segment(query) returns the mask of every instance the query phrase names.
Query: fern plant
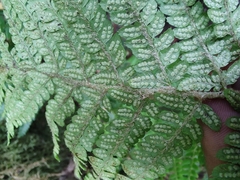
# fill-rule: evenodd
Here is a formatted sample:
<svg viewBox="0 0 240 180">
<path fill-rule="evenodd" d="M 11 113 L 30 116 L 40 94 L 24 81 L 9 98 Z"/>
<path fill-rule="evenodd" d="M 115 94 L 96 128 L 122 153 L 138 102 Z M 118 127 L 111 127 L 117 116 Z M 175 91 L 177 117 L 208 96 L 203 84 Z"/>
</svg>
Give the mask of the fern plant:
<svg viewBox="0 0 240 180">
<path fill-rule="evenodd" d="M 120 180 L 137 179 L 155 179 L 162 178 L 173 165 L 181 162 L 179 157 L 191 154 L 189 162 L 196 165 L 199 161 L 199 151 L 198 147 L 202 136 L 202 131 L 196 120 L 200 119 L 213 130 L 218 131 L 222 128 L 219 118 L 210 107 L 202 103 L 204 99 L 219 98 L 226 98 L 232 106 L 239 109 L 239 91 L 231 89 L 231 85 L 235 83 L 240 76 L 240 63 L 239 59 L 240 51 L 240 13 L 239 0 L 206 0 L 202 1 L 190 0 L 88 0 L 3 0 L 4 14 L 8 22 L 14 47 L 10 49 L 2 32 L 0 36 L 0 49 L 1 53 L 0 70 L 0 102 L 5 104 L 4 112 L 8 134 L 8 142 L 14 135 L 14 129 L 25 125 L 33 120 L 41 107 L 46 106 L 45 116 L 51 132 L 54 145 L 53 154 L 58 159 L 59 149 L 59 127 L 65 128 L 64 139 L 67 146 L 72 153 L 76 165 L 75 174 L 78 178 L 90 179 L 115 179 Z M 232 140 L 229 134 L 227 142 L 236 145 L 232 154 L 239 154 L 239 137 Z M 231 161 L 230 168 L 239 168 L 239 155 L 226 159 Z M 186 179 L 184 167 L 178 170 L 179 178 Z M 196 177 L 196 170 L 189 174 L 189 180 Z M 217 177 L 222 170 L 216 170 Z M 240 177 L 239 172 L 234 179 Z M 239 127 L 239 121 L 234 125 Z"/>
</svg>

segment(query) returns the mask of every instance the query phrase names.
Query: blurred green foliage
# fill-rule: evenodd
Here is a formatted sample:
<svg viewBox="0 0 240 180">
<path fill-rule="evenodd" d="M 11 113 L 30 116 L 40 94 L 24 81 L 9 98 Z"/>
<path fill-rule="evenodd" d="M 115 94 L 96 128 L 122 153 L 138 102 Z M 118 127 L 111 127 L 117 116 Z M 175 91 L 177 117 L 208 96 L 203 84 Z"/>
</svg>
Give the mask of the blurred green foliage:
<svg viewBox="0 0 240 180">
<path fill-rule="evenodd" d="M 64 144 L 61 144 L 62 148 L 62 152 L 60 153 L 61 163 L 55 160 L 52 154 L 52 150 L 53 146 L 50 133 L 45 120 L 43 118 L 43 111 L 41 111 L 31 125 L 31 128 L 23 137 L 12 139 L 11 143 L 7 146 L 7 134 L 4 119 L 0 121 L 0 171 L 0 179 L 13 180 L 49 180 L 47 179 L 55 180 L 59 179 L 60 176 L 62 176 L 61 172 L 65 169 L 69 162 L 71 155 L 68 150 L 64 146 Z M 1 117 L 1 111 L 0 114 Z"/>
</svg>

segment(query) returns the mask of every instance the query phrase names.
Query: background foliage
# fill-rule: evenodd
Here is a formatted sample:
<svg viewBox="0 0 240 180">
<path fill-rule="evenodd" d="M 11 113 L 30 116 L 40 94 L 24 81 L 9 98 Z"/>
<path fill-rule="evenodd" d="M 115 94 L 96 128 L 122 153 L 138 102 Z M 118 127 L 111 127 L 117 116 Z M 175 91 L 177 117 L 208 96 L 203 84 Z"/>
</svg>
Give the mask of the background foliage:
<svg viewBox="0 0 240 180">
<path fill-rule="evenodd" d="M 5 9 L 4 15 L 9 25 L 9 33 L 3 28 L 0 39 L 1 60 L 0 65 L 0 101 L 4 106 L 8 143 L 16 133 L 21 137 L 28 129 L 41 109 L 45 109 L 45 116 L 52 135 L 54 157 L 59 160 L 60 142 L 64 142 L 73 155 L 76 177 L 88 180 L 93 179 L 161 179 L 167 176 L 171 179 L 195 179 L 202 163 L 202 154 L 199 143 L 203 134 L 197 120 L 200 119 L 213 130 L 219 131 L 221 127 L 220 120 L 210 107 L 201 102 L 209 98 L 225 98 L 239 112 L 240 93 L 230 87 L 240 76 L 239 48 L 240 42 L 240 12 L 239 1 L 233 0 L 204 1 L 186 0 L 167 1 L 163 0 L 142 0 L 138 1 L 112 0 L 41 0 L 2 0 Z M 239 179 L 239 133 L 235 132 L 226 137 L 226 143 L 232 146 L 219 151 L 218 158 L 230 162 L 215 169 L 213 178 Z M 239 130 L 239 117 L 233 117 L 227 121 L 230 128 Z"/>
</svg>

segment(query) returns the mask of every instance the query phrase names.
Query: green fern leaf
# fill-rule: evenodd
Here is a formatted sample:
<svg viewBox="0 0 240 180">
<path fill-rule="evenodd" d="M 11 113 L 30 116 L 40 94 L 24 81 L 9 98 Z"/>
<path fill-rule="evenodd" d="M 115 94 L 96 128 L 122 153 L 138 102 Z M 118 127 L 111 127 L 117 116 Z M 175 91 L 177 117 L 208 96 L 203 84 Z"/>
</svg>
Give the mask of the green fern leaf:
<svg viewBox="0 0 240 180">
<path fill-rule="evenodd" d="M 191 38 L 193 39 L 184 40 L 180 42 L 179 43 L 180 50 L 183 52 L 186 52 L 195 50 L 199 47 L 198 46 L 196 38 Z"/>
<path fill-rule="evenodd" d="M 157 11 L 157 4 L 155 0 L 150 0 L 143 9 L 141 13 L 141 16 L 145 24 L 146 25 L 147 25 L 152 22 Z"/>
<path fill-rule="evenodd" d="M 224 161 L 233 163 L 238 164 L 239 164 L 240 160 L 239 162 L 240 156 L 239 158 L 240 149 L 238 148 L 230 147 L 226 147 L 228 148 L 224 148 L 218 151 L 217 156 L 220 159 Z"/>
<path fill-rule="evenodd" d="M 224 74 L 226 79 L 227 84 L 230 85 L 228 84 L 233 84 L 237 81 L 238 77 L 238 76 L 240 73 L 239 65 L 240 65 L 239 61 L 237 61 L 233 63 L 228 69 L 229 70 L 226 70 Z"/>
<path fill-rule="evenodd" d="M 192 139 L 188 136 L 185 134 L 184 135 L 176 137 L 176 139 L 174 143 L 175 144 L 180 147 L 182 147 L 185 151 L 185 149 L 189 149 L 192 145 Z M 196 136 L 195 133 L 194 136 Z"/>
<path fill-rule="evenodd" d="M 153 71 L 158 68 L 156 66 L 157 64 L 155 60 L 150 61 L 150 60 L 147 62 L 143 61 L 143 62 L 138 63 L 136 67 L 135 65 L 135 70 L 138 72 L 144 72 Z"/>
<path fill-rule="evenodd" d="M 81 103 L 81 107 L 78 111 L 78 115 L 73 116 L 72 119 L 72 123 L 71 123 L 67 126 L 67 130 L 65 132 L 65 137 L 69 148 L 71 149 L 77 145 L 78 144 L 88 151 L 92 150 L 93 143 L 96 139 L 99 134 L 101 134 L 101 133 L 103 126 L 98 119 L 94 118 L 93 118 L 91 114 L 95 112 L 96 110 L 95 104 L 91 101 L 90 100 L 86 100 Z M 78 134 L 78 129 L 82 129 L 82 134 Z M 85 118 L 89 120 L 87 122 Z"/>
<path fill-rule="evenodd" d="M 180 82 L 178 86 L 178 90 L 183 91 L 191 91 L 195 89 L 195 90 L 200 91 L 208 91 L 214 87 L 216 86 L 220 86 L 218 84 L 212 81 L 210 77 L 206 76 L 201 76 L 203 77 L 190 77 L 185 79 Z"/>
<path fill-rule="evenodd" d="M 227 100 L 231 105 L 234 109 L 239 110 L 240 108 L 240 102 L 239 104 L 240 100 L 240 95 L 239 91 L 238 91 L 231 89 L 226 89 L 224 92 L 224 94 Z"/>
<path fill-rule="evenodd" d="M 8 51 L 9 45 L 10 44 L 6 43 L 6 37 L 0 30 L 0 42 L 1 58 L 1 67 L 4 64 L 6 64 L 10 66 L 12 66 L 12 62 L 11 60 L 15 59 L 17 60 L 15 56 L 14 55 L 14 51 L 13 49 L 11 53 Z"/>
<path fill-rule="evenodd" d="M 56 160 L 57 159 L 59 162 L 60 160 L 58 156 L 60 149 L 58 142 L 59 140 L 58 133 L 59 135 L 59 130 L 55 122 L 51 120 L 48 120 L 47 118 L 47 122 L 52 134 L 52 138 L 54 146 L 53 150 L 53 154 Z"/>
<path fill-rule="evenodd" d="M 114 178 L 117 180 L 129 180 L 131 179 L 127 177 L 120 174 L 116 174 L 118 175 Z"/>
<path fill-rule="evenodd" d="M 197 1 L 192 7 L 190 10 L 190 15 L 197 19 L 198 18 L 202 15 L 204 8 L 203 9 L 203 4 L 199 1 Z"/>
<path fill-rule="evenodd" d="M 179 39 L 186 39 L 190 38 L 195 34 L 194 30 L 195 30 L 193 26 L 189 25 L 189 26 L 181 28 L 178 28 L 174 29 L 174 36 Z"/>
<path fill-rule="evenodd" d="M 134 39 L 142 35 L 141 29 L 139 24 L 137 23 L 134 24 L 136 25 L 132 25 L 126 26 L 124 27 L 119 30 L 119 34 L 124 37 L 128 40 Z"/>
<path fill-rule="evenodd" d="M 231 56 L 230 51 L 226 50 L 223 51 L 216 57 L 217 63 L 219 67 L 223 67 L 227 65 L 231 60 Z"/>
<path fill-rule="evenodd" d="M 168 174 L 169 179 L 196 179 L 199 163 L 199 144 L 202 134 L 201 129 L 196 120 L 200 119 L 213 130 L 218 131 L 221 125 L 221 121 L 209 106 L 203 104 L 203 99 L 223 97 L 227 99 L 233 107 L 238 109 L 239 103 L 238 91 L 229 89 L 229 85 L 234 84 L 240 77 L 239 64 L 239 26 L 239 2 L 235 0 L 198 1 L 194 0 L 143 0 L 139 1 L 113 0 L 103 0 L 99 1 L 91 0 L 78 1 L 58 0 L 2 0 L 4 7 L 4 14 L 9 24 L 12 40 L 14 47 L 8 46 L 6 38 L 1 32 L 0 39 L 0 104 L 4 103 L 4 112 L 9 139 L 14 136 L 15 128 L 21 127 L 32 122 L 39 109 L 46 105 L 46 119 L 52 134 L 54 147 L 53 152 L 56 159 L 60 149 L 58 143 L 60 139 L 59 126 L 66 127 L 64 134 L 65 144 L 72 153 L 75 166 L 75 176 L 80 179 L 90 180 L 131 179 L 162 179 Z M 229 133 L 225 140 L 231 147 L 220 152 L 219 156 L 225 160 L 238 163 L 239 132 Z M 217 178 L 223 177 L 238 178 L 238 166 L 232 165 L 213 171 Z M 227 125 L 233 129 L 239 130 L 239 118 L 233 117 L 227 120 Z"/>
<path fill-rule="evenodd" d="M 68 117 L 73 113 L 75 109 L 75 105 L 73 101 L 70 97 L 70 95 L 66 93 L 67 92 L 62 89 L 58 89 L 57 95 L 52 99 L 48 101 L 48 105 L 46 107 L 46 116 L 47 122 L 49 126 L 52 133 L 53 143 L 54 143 L 54 147 L 53 151 L 55 158 L 59 160 L 58 156 L 60 148 L 59 149 L 58 140 L 59 142 L 58 133 L 58 129 L 57 125 L 62 126 L 64 126 L 64 120 Z"/>
<path fill-rule="evenodd" d="M 1 68 L 1 64 L 0 67 L 0 74 L 1 72 L 0 81 L 0 104 L 2 104 L 4 100 L 5 94 L 4 90 L 6 90 L 6 86 L 5 85 L 7 81 L 8 76 L 8 72 L 6 70 L 2 69 Z"/>
<path fill-rule="evenodd" d="M 161 5 L 160 10 L 165 14 L 171 16 L 176 15 L 174 16 L 179 15 L 183 14 L 185 9 L 185 5 L 182 3 L 178 3 L 180 4 L 174 3 L 176 4 L 162 4 L 162 7 Z"/>
<path fill-rule="evenodd" d="M 216 36 L 221 38 L 226 36 L 230 34 L 229 33 L 231 30 L 231 26 L 228 24 L 224 22 L 225 23 L 221 23 L 219 24 L 214 26 L 214 32 Z"/>
<path fill-rule="evenodd" d="M 230 180 L 235 180 L 239 179 L 240 175 L 239 171 L 240 167 L 238 165 L 228 164 L 224 164 L 220 165 L 214 169 L 212 174 L 213 176 L 213 178 L 210 178 L 215 180 L 219 179 L 228 180 L 232 179 Z"/>
<path fill-rule="evenodd" d="M 232 14 L 232 18 L 231 18 L 233 23 L 234 33 L 235 33 L 237 38 L 239 38 L 239 27 L 240 25 L 238 19 L 237 21 L 238 18 L 236 17 L 239 17 L 240 11 L 239 5 L 238 7 Z M 237 2 L 235 1 L 234 1 L 235 3 Z"/>
<path fill-rule="evenodd" d="M 224 140 L 226 144 L 230 144 L 228 145 L 235 147 L 240 148 L 240 133 L 238 132 L 232 132 L 234 133 L 229 133 L 225 138 Z"/>
<path fill-rule="evenodd" d="M 131 87 L 136 88 L 156 88 L 160 87 L 164 85 L 164 81 L 162 77 L 159 72 L 159 74 L 156 74 L 156 76 L 152 75 L 153 74 L 149 75 L 142 75 L 132 78 L 129 83 Z"/>
<path fill-rule="evenodd" d="M 189 6 L 193 6 L 196 2 L 196 0 L 184 0 L 183 3 L 184 1 L 185 5 Z"/>
<path fill-rule="evenodd" d="M 112 16 L 111 20 L 115 23 L 121 25 L 129 25 L 136 21 L 136 18 L 135 18 L 133 13 L 127 13 L 123 11 L 121 12 L 115 12 L 111 13 L 111 18 Z"/>
<path fill-rule="evenodd" d="M 124 1 L 117 1 L 115 2 L 114 0 L 114 2 L 110 0 L 104 0 L 102 1 L 101 2 L 101 6 L 104 10 L 108 12 L 109 11 L 122 11 L 128 8 L 128 5 L 127 7 Z"/>
<path fill-rule="evenodd" d="M 138 95 L 135 95 L 131 93 L 125 92 L 121 90 L 119 90 L 113 89 L 109 91 L 109 92 L 110 97 L 112 97 L 117 100 L 127 104 L 132 104 L 134 101 L 135 100 L 139 98 Z"/>
<path fill-rule="evenodd" d="M 198 109 L 198 113 L 200 114 L 201 118 L 202 121 L 212 129 L 215 131 L 219 131 L 221 127 L 221 123 L 219 118 L 215 113 L 210 107 L 206 105 L 202 105 L 202 108 L 200 109 Z"/>
<path fill-rule="evenodd" d="M 114 73 L 108 74 L 110 73 L 106 73 L 102 72 L 97 74 L 93 76 L 92 75 L 91 82 L 92 82 L 96 84 L 100 84 L 113 85 L 117 83 L 116 81 L 116 77 Z"/>
<path fill-rule="evenodd" d="M 168 73 L 170 75 L 171 79 L 171 81 L 175 83 L 176 82 L 182 79 L 186 74 L 188 69 L 190 69 L 187 65 L 187 64 L 180 62 L 180 63 L 178 62 L 174 64 L 167 67 Z M 175 86 L 175 84 L 172 85 Z"/>
<path fill-rule="evenodd" d="M 108 51 L 110 52 L 111 56 L 113 59 L 112 61 L 114 65 L 115 66 L 117 67 L 122 64 L 126 57 L 126 53 L 122 44 L 119 36 L 115 35 L 114 35 L 108 43 L 107 45 L 108 47 Z"/>
<path fill-rule="evenodd" d="M 137 179 L 140 175 L 143 179 L 153 179 L 157 178 L 157 174 L 152 171 L 147 171 L 147 172 L 143 169 L 145 169 L 143 165 L 142 167 L 142 164 L 136 161 L 125 161 L 123 167 L 124 171 L 133 179 Z M 159 173 L 161 173 L 160 170 Z"/>
<path fill-rule="evenodd" d="M 157 99 L 164 107 L 173 108 L 181 109 L 181 111 L 189 113 L 191 112 L 196 104 L 196 102 L 190 97 L 182 97 L 179 95 L 172 96 L 164 94 L 157 94 L 155 95 Z"/>
<path fill-rule="evenodd" d="M 212 1 L 208 0 L 204 0 L 205 4 L 210 8 L 214 9 L 221 8 L 223 5 L 223 1 L 221 0 L 214 0 Z"/>
<path fill-rule="evenodd" d="M 185 53 L 181 56 L 181 60 L 191 63 L 197 62 L 201 62 L 204 58 L 204 51 L 202 49 L 198 49 L 195 51 L 193 51 Z"/>
<path fill-rule="evenodd" d="M 14 134 L 13 129 L 13 125 L 17 128 L 28 122 L 31 122 L 33 118 L 34 119 L 36 114 L 41 106 L 42 106 L 44 102 L 50 98 L 50 94 L 46 88 L 45 89 L 44 84 L 47 84 L 48 78 L 44 83 L 40 84 L 37 83 L 39 82 L 33 82 L 33 83 L 29 85 L 29 90 L 24 91 L 20 92 L 15 92 L 19 97 L 19 94 L 17 93 L 21 93 L 20 98 L 17 100 L 12 97 L 14 97 L 14 93 L 8 92 L 9 93 L 5 95 L 10 97 L 5 100 L 7 104 L 5 107 L 5 111 L 8 112 L 12 111 L 6 117 L 7 123 L 8 121 L 9 134 L 12 138 Z M 14 107 L 18 107 L 19 108 L 12 108 Z M 15 111 L 11 110 L 15 109 Z"/>
<path fill-rule="evenodd" d="M 82 70 L 80 69 L 70 68 L 66 68 L 68 69 L 65 69 L 59 72 L 60 75 L 62 75 L 67 78 L 71 78 L 76 80 L 80 80 L 84 79 Z"/>
<path fill-rule="evenodd" d="M 84 95 L 82 96 L 87 96 L 89 100 L 100 100 L 101 96 L 100 93 L 93 89 L 87 87 L 83 87 L 79 89 L 80 94 Z M 91 101 L 87 101 L 87 102 L 91 104 Z"/>
<path fill-rule="evenodd" d="M 159 11 L 154 15 L 154 18 L 148 26 L 148 29 L 150 33 L 151 37 L 154 37 L 160 34 L 162 31 L 164 27 L 165 23 L 165 18 L 163 14 Z M 147 13 L 149 13 L 148 10 Z M 143 21 L 146 22 L 148 22 L 147 21 Z M 144 10 L 146 9 L 145 7 Z M 142 19 L 144 20 L 144 18 Z M 149 23 L 145 23 L 147 24 Z"/>
<path fill-rule="evenodd" d="M 233 43 L 233 39 L 230 37 L 226 37 L 222 39 L 214 42 L 210 43 L 207 44 L 208 49 L 212 52 L 210 53 L 215 55 L 216 54 L 222 53 L 221 52 L 225 50 L 223 49 L 228 49 L 231 45 Z"/>
<path fill-rule="evenodd" d="M 176 180 L 176 179 L 180 180 L 184 180 L 189 179 L 187 180 L 197 179 L 200 168 L 199 160 L 200 158 L 201 151 L 201 147 L 198 145 L 195 146 L 195 147 L 188 150 L 186 152 L 184 156 L 178 159 L 174 159 L 174 164 L 173 168 L 170 169 L 170 172 L 172 172 L 170 175 L 169 179 L 172 180 Z"/>
<path fill-rule="evenodd" d="M 208 15 L 209 17 L 213 22 L 219 24 L 217 23 L 221 23 L 225 21 L 227 17 L 226 14 L 227 16 L 227 11 L 226 13 L 225 9 L 209 9 L 208 11 Z"/>
<path fill-rule="evenodd" d="M 100 178 L 104 178 L 106 172 L 110 172 L 115 174 L 116 170 L 117 169 L 113 166 L 119 166 L 120 164 L 115 165 L 111 165 L 111 162 L 116 160 L 115 158 L 111 157 L 113 155 L 119 157 L 124 157 L 127 152 L 128 152 L 128 148 L 133 144 L 137 142 L 138 138 L 142 137 L 147 130 L 149 129 L 151 124 L 150 119 L 141 117 L 135 117 L 132 121 L 129 119 L 125 119 L 130 116 L 130 111 L 121 108 L 117 114 L 123 116 L 116 119 L 115 119 L 108 125 L 106 129 L 106 133 L 100 136 L 96 143 L 96 145 L 100 148 L 98 148 L 93 151 L 96 156 L 102 159 L 100 163 L 96 163 L 97 169 L 99 168 L 96 178 L 98 177 Z M 109 168 L 113 169 L 113 171 L 109 171 Z M 136 127 L 133 127 L 134 123 Z"/>
<path fill-rule="evenodd" d="M 74 176 L 79 179 L 80 179 L 82 174 L 81 170 L 84 169 L 85 169 L 83 160 L 87 161 L 85 160 L 87 160 L 86 156 L 87 158 L 87 154 L 85 150 L 82 146 L 75 146 L 77 147 L 73 150 L 71 151 L 76 152 L 78 152 L 74 154 L 73 159 L 75 166 L 74 172 Z"/>
<path fill-rule="evenodd" d="M 114 168 L 114 166 L 118 166 L 120 164 L 119 160 L 115 158 L 110 161 L 110 159 L 108 162 L 109 168 L 107 168 L 107 171 L 102 172 L 101 168 L 102 170 L 101 164 L 102 164 L 105 162 L 100 159 L 95 157 L 90 157 L 90 162 L 94 169 L 96 173 L 96 174 L 100 174 L 102 179 L 107 179 L 105 180 L 109 179 L 109 180 L 114 178 L 115 177 L 114 173 L 115 175 L 116 168 Z"/>
<path fill-rule="evenodd" d="M 164 65 L 166 66 L 173 63 L 178 59 L 180 52 L 178 45 L 179 44 L 174 44 L 174 45 L 167 49 L 164 49 L 164 50 L 160 52 L 160 57 Z"/>
<path fill-rule="evenodd" d="M 99 8 L 99 9 L 96 14 L 94 19 L 90 23 L 95 29 L 96 30 L 100 33 L 99 36 L 99 37 L 102 41 L 106 43 L 108 41 L 109 41 L 113 34 L 113 30 L 112 26 L 110 22 L 106 20 L 105 16 L 106 16 L 104 11 L 103 10 Z"/>
<path fill-rule="evenodd" d="M 157 49 L 162 50 L 169 47 L 174 40 L 174 33 L 172 29 L 168 29 L 168 30 L 161 34 L 159 38 L 155 38 L 154 41 L 154 45 L 155 45 Z"/>
<path fill-rule="evenodd" d="M 213 69 L 209 64 L 209 63 L 202 61 L 204 62 L 195 63 L 188 67 L 187 72 L 188 70 L 188 74 L 194 75 L 195 74 L 200 74 L 204 75 L 205 74 L 209 74 Z"/>
<path fill-rule="evenodd" d="M 228 118 L 226 122 L 227 126 L 231 128 L 232 129 L 236 130 L 240 130 L 240 125 L 239 121 L 240 123 L 240 118 L 238 117 L 230 117 L 232 118 Z"/>
<path fill-rule="evenodd" d="M 184 134 L 188 134 L 189 136 L 193 141 L 197 142 L 201 139 L 202 135 L 202 131 L 200 126 L 198 124 L 194 123 L 190 123 L 183 129 L 185 130 Z"/>
<path fill-rule="evenodd" d="M 217 2 L 216 4 L 207 2 L 209 3 L 205 4 L 211 8 L 209 9 L 208 10 L 208 15 L 211 20 L 216 23 L 214 29 L 216 36 L 221 37 L 223 37 L 229 34 L 229 32 L 232 32 L 234 35 L 236 40 L 238 32 L 238 30 L 237 30 L 234 28 L 239 26 L 234 19 L 232 19 L 234 22 L 230 24 L 226 22 L 229 19 L 227 18 L 231 18 L 235 15 L 240 13 L 237 12 L 240 11 L 235 9 L 239 6 L 238 5 L 239 1 L 235 0 L 231 1 L 223 2 Z"/>
<path fill-rule="evenodd" d="M 179 27 L 185 27 L 190 24 L 190 22 L 189 18 L 185 15 L 180 15 L 182 16 L 172 16 L 167 18 L 168 23 L 172 25 L 172 26 Z"/>
</svg>

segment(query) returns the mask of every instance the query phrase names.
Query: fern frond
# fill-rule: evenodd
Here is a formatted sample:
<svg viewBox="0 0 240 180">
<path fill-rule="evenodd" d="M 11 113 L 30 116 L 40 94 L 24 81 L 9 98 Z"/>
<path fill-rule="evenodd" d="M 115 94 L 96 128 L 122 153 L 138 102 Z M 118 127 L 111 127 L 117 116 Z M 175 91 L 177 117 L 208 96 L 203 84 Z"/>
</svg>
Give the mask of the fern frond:
<svg viewBox="0 0 240 180">
<path fill-rule="evenodd" d="M 169 179 L 172 180 L 177 180 L 175 179 L 182 180 L 190 180 L 197 179 L 200 171 L 201 165 L 199 162 L 200 162 L 201 154 L 201 149 L 200 145 L 196 145 L 196 147 L 189 149 L 184 153 L 183 157 L 182 157 L 178 159 L 174 159 L 174 163 L 173 168 L 170 169 Z"/>
<path fill-rule="evenodd" d="M 240 148 L 240 140 L 239 142 L 240 137 L 240 133 L 236 132 L 228 134 L 225 138 L 226 143 L 232 146 L 234 146 Z"/>
<path fill-rule="evenodd" d="M 4 91 L 6 87 L 5 84 L 7 82 L 8 74 L 7 70 L 3 69 L 2 70 L 0 66 L 0 74 L 1 72 L 0 81 L 0 104 L 2 104 L 4 100 L 5 92 Z"/>
<path fill-rule="evenodd" d="M 46 108 L 46 119 L 51 130 L 54 144 L 54 148 L 53 152 L 55 157 L 58 159 L 57 155 L 59 154 L 59 147 L 57 143 L 58 139 L 59 141 L 58 134 L 58 129 L 57 125 L 62 126 L 64 126 L 64 121 L 65 119 L 73 114 L 75 110 L 75 105 L 73 100 L 70 96 L 72 95 L 62 89 L 57 89 L 56 92 L 54 99 L 49 100 L 47 105 Z"/>
<path fill-rule="evenodd" d="M 154 122 L 151 127 L 151 130 L 147 132 L 143 139 L 137 143 L 135 148 L 130 151 L 130 155 L 131 159 L 124 161 L 124 170 L 131 178 L 136 179 L 154 179 L 160 175 L 165 173 L 166 167 L 173 165 L 173 157 L 178 157 L 182 156 L 183 150 L 189 148 L 193 141 L 197 142 L 201 135 L 201 128 L 194 123 L 191 123 L 193 116 L 196 107 L 191 110 L 189 110 L 191 115 L 187 116 L 183 114 L 179 115 L 168 111 L 161 113 L 158 117 L 158 109 L 161 109 L 162 104 L 157 104 L 153 105 L 150 103 L 146 108 L 147 112 L 153 117 L 154 115 Z M 160 157 L 157 155 L 160 151 L 164 155 Z M 174 100 L 178 98 L 175 98 L 169 97 L 169 101 Z M 156 141 L 161 142 L 161 143 L 156 144 Z M 143 168 L 146 173 L 142 173 Z M 169 104 L 165 101 L 164 103 Z"/>
<path fill-rule="evenodd" d="M 236 35 L 240 32 L 237 32 L 235 28 L 238 27 L 239 27 L 239 25 L 236 21 L 236 15 L 239 14 L 239 6 L 238 8 L 239 1 L 235 0 L 229 0 L 225 2 L 221 1 L 217 2 L 211 2 L 207 0 L 205 1 L 204 1 L 209 8 L 207 12 L 208 13 L 208 17 L 210 18 L 212 22 L 216 23 L 215 28 L 214 26 L 214 31 L 218 38 L 219 37 L 223 37 L 229 34 L 233 35 L 234 39 L 238 42 L 239 45 L 238 35 Z"/>
<path fill-rule="evenodd" d="M 213 178 L 210 179 L 216 180 L 218 179 L 229 180 L 235 180 L 239 179 L 240 175 L 239 170 L 240 169 L 239 165 L 229 164 L 224 164 L 217 166 L 213 171 Z"/>
<path fill-rule="evenodd" d="M 103 127 L 102 122 L 92 116 L 92 114 L 96 112 L 96 104 L 89 100 L 87 100 L 82 102 L 82 106 L 78 111 L 78 115 L 73 116 L 72 119 L 72 123 L 69 124 L 65 132 L 65 141 L 68 148 L 73 152 L 74 156 L 74 160 L 77 166 L 75 170 L 76 175 L 79 176 L 80 173 L 81 175 L 81 169 L 84 169 L 84 165 L 87 160 L 87 151 L 90 152 L 92 151 L 93 145 L 97 138 L 101 133 L 103 131 Z"/>
<path fill-rule="evenodd" d="M 44 83 L 40 84 L 38 83 L 40 82 L 34 82 L 27 87 L 30 89 L 23 91 L 13 91 L 15 92 L 8 91 L 6 95 L 5 104 L 5 112 L 7 113 L 6 117 L 7 125 L 9 132 L 9 134 L 12 138 L 14 135 L 13 126 L 17 128 L 22 125 L 26 123 L 31 122 L 35 117 L 35 116 L 39 109 L 44 103 L 46 101 L 50 98 L 50 94 L 48 90 L 46 89 L 45 84 L 47 84 L 49 80 L 47 79 Z M 15 97 L 17 96 L 21 96 L 17 99 Z"/>
<path fill-rule="evenodd" d="M 240 130 L 240 126 L 239 121 L 240 123 L 240 118 L 238 117 L 233 117 L 229 118 L 226 122 L 227 126 L 231 128 L 232 129 L 240 131 L 238 130 Z"/>
<path fill-rule="evenodd" d="M 228 146 L 218 151 L 216 156 L 221 160 L 226 162 L 224 163 L 226 164 L 219 165 L 213 169 L 212 178 L 210 179 L 220 179 L 218 178 L 225 179 L 238 179 L 240 176 L 239 171 L 240 145 L 239 147 L 240 141 L 239 130 L 240 130 L 239 126 L 239 122 L 240 118 L 238 117 L 231 117 L 226 120 L 226 125 L 231 129 L 235 130 L 236 131 L 232 132 L 229 133 L 225 136 L 224 141 Z"/>
<path fill-rule="evenodd" d="M 97 148 L 94 149 L 93 152 L 96 157 L 91 159 L 90 158 L 90 162 L 94 168 L 96 175 L 94 175 L 95 179 L 102 179 L 113 178 L 116 176 L 116 172 L 118 172 L 120 168 L 120 162 L 122 162 L 117 159 L 121 159 L 125 157 L 132 145 L 136 143 L 138 139 L 142 137 L 146 131 L 150 128 L 151 123 L 150 119 L 141 116 L 138 111 L 134 112 L 129 109 L 119 109 L 116 113 L 115 118 L 108 125 L 105 130 L 106 132 L 100 136 L 96 142 Z M 130 116 L 133 119 L 129 119 Z M 142 104 L 141 106 L 137 108 L 141 108 Z"/>
<path fill-rule="evenodd" d="M 238 75 L 240 74 L 239 65 L 240 65 L 239 61 L 234 62 L 231 66 L 230 66 L 228 70 L 224 72 L 224 75 L 226 79 L 226 81 L 228 85 L 230 84 L 234 84 L 237 80 L 239 76 Z"/>
<path fill-rule="evenodd" d="M 1 53 L 0 68 L 0 103 L 4 102 L 9 139 L 14 136 L 14 129 L 32 121 L 40 108 L 46 105 L 46 119 L 52 134 L 54 147 L 53 152 L 57 159 L 59 151 L 59 126 L 65 128 L 64 137 L 65 143 L 72 153 L 75 164 L 75 177 L 92 180 L 127 179 L 158 179 L 167 173 L 171 166 L 182 163 L 182 160 L 176 160 L 188 153 L 196 155 L 199 149 L 194 152 L 194 146 L 201 140 L 202 134 L 200 126 L 197 122 L 198 118 L 215 131 L 220 130 L 221 124 L 220 120 L 210 107 L 202 103 L 205 98 L 226 98 L 234 108 L 239 109 L 239 92 L 229 88 L 229 85 L 234 84 L 240 76 L 239 65 L 239 2 L 232 0 L 221 1 L 171 0 L 143 0 L 139 1 L 131 0 L 86 0 L 82 1 L 56 0 L 2 0 L 5 9 L 4 13 L 10 27 L 14 47 L 10 49 L 6 43 L 5 37 L 1 32 L 0 39 L 0 49 Z M 235 148 L 229 155 L 228 161 L 232 161 L 233 154 L 239 146 L 238 139 L 239 133 L 233 133 L 226 137 L 227 143 Z M 191 178 L 195 177 L 197 168 L 193 168 L 194 173 L 186 177 L 185 164 L 175 176 Z M 227 122 L 234 129 L 239 129 L 238 118 L 233 118 Z M 197 165 L 197 160 L 193 159 L 186 162 Z"/>
<path fill-rule="evenodd" d="M 225 96 L 227 100 L 235 110 L 239 111 L 240 109 L 240 102 L 239 104 L 240 100 L 240 92 L 232 89 L 226 89 L 224 92 Z"/>
</svg>

